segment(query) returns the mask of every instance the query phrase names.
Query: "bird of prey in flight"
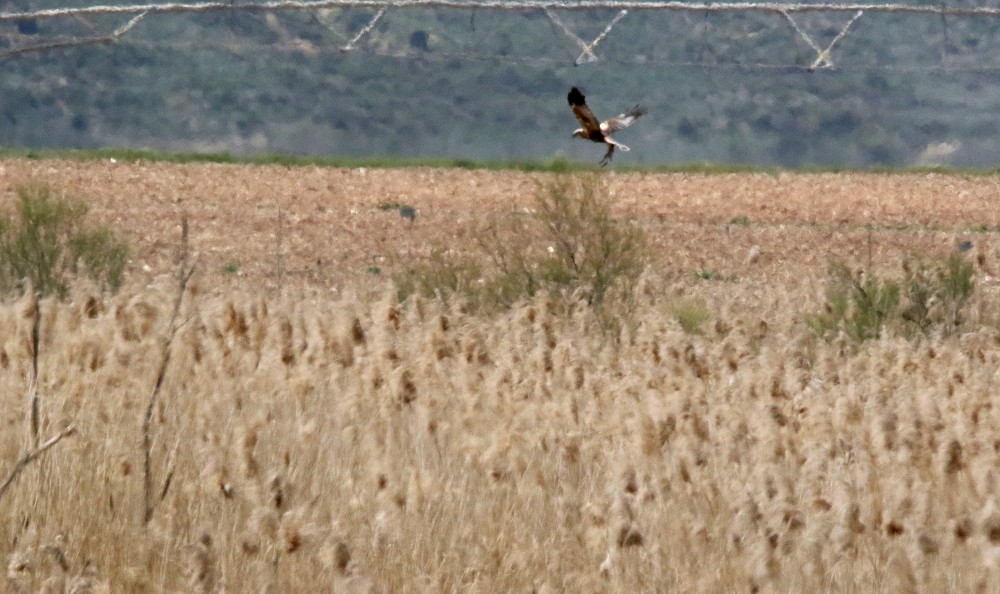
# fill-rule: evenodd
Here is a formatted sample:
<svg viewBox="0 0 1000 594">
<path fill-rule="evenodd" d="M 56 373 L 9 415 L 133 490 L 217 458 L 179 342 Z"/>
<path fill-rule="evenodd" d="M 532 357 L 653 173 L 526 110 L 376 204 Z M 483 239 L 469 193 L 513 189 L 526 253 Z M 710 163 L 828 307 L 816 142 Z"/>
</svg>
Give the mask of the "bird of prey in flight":
<svg viewBox="0 0 1000 594">
<path fill-rule="evenodd" d="M 600 163 L 603 167 L 610 162 L 616 147 L 623 151 L 630 151 L 629 147 L 613 139 L 611 134 L 628 127 L 638 118 L 647 113 L 647 109 L 641 105 L 637 105 L 627 112 L 605 121 L 601 123 L 586 104 L 584 95 L 577 87 L 573 87 L 568 94 L 568 102 L 582 127 L 573 132 L 572 137 L 579 137 L 608 145 L 607 151 Z"/>
</svg>

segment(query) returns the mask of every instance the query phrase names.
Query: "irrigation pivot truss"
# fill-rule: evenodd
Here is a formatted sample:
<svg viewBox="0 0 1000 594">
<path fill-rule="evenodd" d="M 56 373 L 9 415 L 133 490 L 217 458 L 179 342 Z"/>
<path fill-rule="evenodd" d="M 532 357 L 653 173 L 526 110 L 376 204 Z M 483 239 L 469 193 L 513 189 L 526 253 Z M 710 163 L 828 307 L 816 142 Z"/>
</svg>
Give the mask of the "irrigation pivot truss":
<svg viewBox="0 0 1000 594">
<path fill-rule="evenodd" d="M 716 2 L 692 2 L 649 0 L 302 0 L 243 1 L 225 0 L 213 2 L 178 2 L 70 7 L 0 13 L 0 25 L 58 19 L 77 19 L 100 16 L 122 16 L 124 21 L 118 27 L 86 36 L 36 40 L 30 43 L 10 44 L 0 49 L 0 59 L 24 53 L 45 51 L 77 45 L 118 43 L 144 19 L 159 15 L 234 12 L 328 11 L 334 9 L 370 9 L 376 12 L 337 49 L 346 52 L 356 50 L 388 11 L 420 9 L 482 10 L 497 11 L 535 11 L 546 16 L 554 28 L 567 36 L 582 51 L 575 61 L 576 65 L 599 61 L 595 49 L 630 12 L 669 11 L 708 14 L 731 13 L 755 13 L 775 15 L 787 22 L 795 33 L 815 54 L 809 70 L 834 67 L 833 50 L 851 32 L 857 21 L 867 14 L 930 15 L 941 17 L 945 38 L 947 33 L 946 17 L 969 19 L 1000 17 L 1000 7 L 984 6 L 950 6 L 946 4 L 854 3 Z M 600 33 L 589 41 L 582 39 L 558 16 L 560 11 L 609 11 L 617 11 Z M 849 14 L 830 42 L 822 44 L 797 21 L 804 13 Z"/>
</svg>

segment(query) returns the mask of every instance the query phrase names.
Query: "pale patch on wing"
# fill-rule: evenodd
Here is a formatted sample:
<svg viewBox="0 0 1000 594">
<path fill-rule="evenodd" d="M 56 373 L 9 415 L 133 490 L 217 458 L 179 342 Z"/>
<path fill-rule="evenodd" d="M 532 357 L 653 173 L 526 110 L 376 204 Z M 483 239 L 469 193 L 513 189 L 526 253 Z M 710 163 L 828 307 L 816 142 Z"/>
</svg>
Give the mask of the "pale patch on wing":
<svg viewBox="0 0 1000 594">
<path fill-rule="evenodd" d="M 600 130 L 608 135 L 628 127 L 637 119 L 648 112 L 647 108 L 637 105 L 628 112 L 607 120 L 600 124 Z"/>
</svg>

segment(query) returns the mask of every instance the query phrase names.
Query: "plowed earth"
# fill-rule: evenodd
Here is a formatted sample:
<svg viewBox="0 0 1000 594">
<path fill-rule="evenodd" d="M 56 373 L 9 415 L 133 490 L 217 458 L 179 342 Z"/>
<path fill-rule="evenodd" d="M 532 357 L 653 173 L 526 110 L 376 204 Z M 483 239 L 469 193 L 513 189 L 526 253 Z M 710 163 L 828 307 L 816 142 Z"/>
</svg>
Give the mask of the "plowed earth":
<svg viewBox="0 0 1000 594">
<path fill-rule="evenodd" d="M 551 174 L 430 168 L 366 169 L 209 164 L 11 159 L 0 161 L 0 207 L 12 211 L 18 187 L 39 183 L 88 202 L 92 220 L 108 223 L 125 233 L 133 247 L 132 277 L 151 278 L 174 271 L 181 243 L 181 219 L 188 217 L 190 248 L 200 254 L 199 265 L 208 281 L 269 286 L 301 280 L 335 288 L 409 258 L 420 258 L 435 248 L 472 249 L 477 223 L 508 211 L 531 208 L 536 190 Z M 653 244 L 653 268 L 681 274 L 701 272 L 747 280 L 793 278 L 807 269 L 821 274 L 831 259 L 896 267 L 907 254 L 940 255 L 971 239 L 974 254 L 988 275 L 1000 251 L 997 232 L 1000 227 L 1000 178 L 941 174 L 794 173 L 770 174 L 625 173 L 610 171 L 602 174 L 615 198 L 617 213 L 646 229 Z M 403 219 L 393 205 L 413 206 L 416 220 Z"/>
</svg>

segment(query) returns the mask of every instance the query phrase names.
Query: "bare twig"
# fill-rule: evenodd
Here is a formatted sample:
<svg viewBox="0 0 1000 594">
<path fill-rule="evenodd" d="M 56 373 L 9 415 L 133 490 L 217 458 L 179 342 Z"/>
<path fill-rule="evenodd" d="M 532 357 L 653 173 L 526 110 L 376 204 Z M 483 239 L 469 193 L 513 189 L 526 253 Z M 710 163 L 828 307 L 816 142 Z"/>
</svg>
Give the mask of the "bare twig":
<svg viewBox="0 0 1000 594">
<path fill-rule="evenodd" d="M 182 219 L 182 243 L 180 268 L 178 272 L 178 289 L 167 333 L 162 343 L 162 357 L 155 384 L 146 407 L 142 428 L 144 464 L 144 500 L 142 525 L 146 526 L 151 519 L 156 505 L 166 494 L 173 476 L 173 469 L 169 470 L 158 499 L 154 501 L 153 493 L 151 451 L 152 447 L 151 427 L 153 415 L 166 374 L 171 355 L 171 347 L 178 328 L 178 317 L 187 286 L 196 268 L 197 256 L 189 264 L 188 259 L 188 227 L 186 215 Z"/>
<path fill-rule="evenodd" d="M 40 303 L 40 295 L 36 290 L 33 294 L 33 301 L 32 305 L 33 311 L 32 344 L 32 373 L 29 386 L 30 398 L 30 418 L 29 423 L 32 448 L 39 448 L 40 405 L 38 391 L 38 368 L 41 318 Z"/>
<path fill-rule="evenodd" d="M 276 242 L 275 247 L 275 262 L 276 268 L 275 272 L 277 280 L 278 292 L 280 294 L 282 289 L 284 277 L 284 263 L 282 250 L 283 246 L 283 230 L 284 216 L 283 211 L 279 205 L 277 216 Z"/>
<path fill-rule="evenodd" d="M 64 438 L 74 433 L 75 429 L 72 424 L 44 442 L 39 444 L 40 422 L 40 401 L 37 388 L 39 361 L 41 316 L 39 292 L 34 291 L 32 295 L 32 310 L 33 320 L 31 341 L 32 345 L 32 369 L 29 387 L 30 401 L 28 414 L 31 448 L 20 457 L 0 487 L 0 499 L 22 471 L 33 461 Z"/>
<path fill-rule="evenodd" d="M 867 233 L 867 265 L 866 272 L 871 275 L 873 266 L 873 230 L 874 224 L 870 222 L 868 226 Z"/>
<path fill-rule="evenodd" d="M 55 445 L 65 437 L 72 435 L 76 430 L 71 424 L 54 436 L 27 452 L 17 461 L 7 477 L 0 486 L 0 499 L 17 477 L 29 464 Z"/>
<path fill-rule="evenodd" d="M 180 443 L 180 439 L 178 438 L 170 455 L 167 461 L 166 468 L 166 475 L 157 500 L 157 503 L 162 502 L 166 497 L 169 491 L 174 475 L 174 469 L 176 457 Z"/>
<path fill-rule="evenodd" d="M 178 262 L 182 267 L 187 261 L 189 254 L 189 227 L 187 215 L 185 212 L 181 218 L 181 243 L 178 255 Z"/>
</svg>

